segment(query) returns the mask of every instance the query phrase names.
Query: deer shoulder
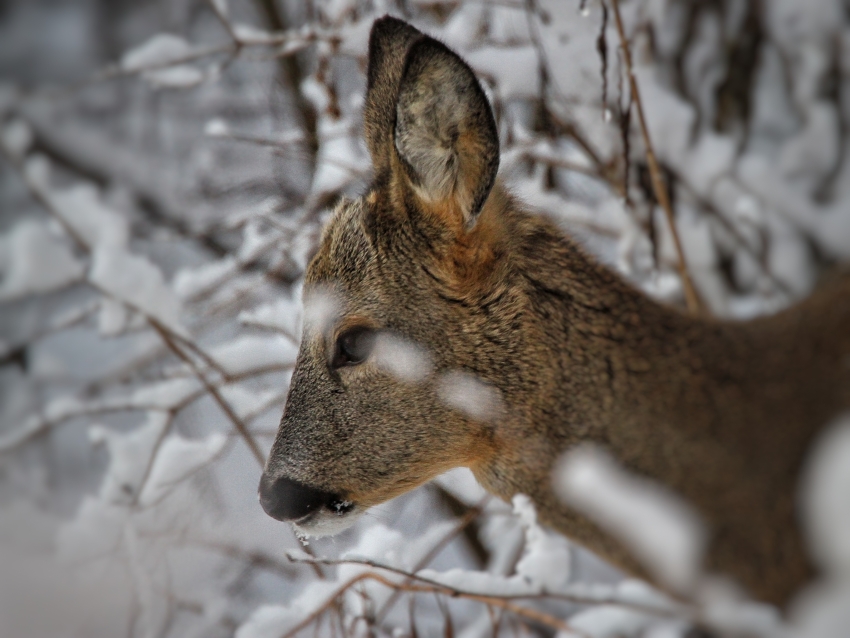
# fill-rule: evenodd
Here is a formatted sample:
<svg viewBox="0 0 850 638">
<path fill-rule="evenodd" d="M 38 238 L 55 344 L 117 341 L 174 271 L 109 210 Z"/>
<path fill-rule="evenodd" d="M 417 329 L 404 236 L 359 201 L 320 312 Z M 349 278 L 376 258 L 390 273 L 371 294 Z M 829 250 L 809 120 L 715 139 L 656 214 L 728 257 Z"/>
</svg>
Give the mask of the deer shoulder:
<svg viewBox="0 0 850 638">
<path fill-rule="evenodd" d="M 794 512 L 794 491 L 805 451 L 823 423 L 850 403 L 850 282 L 844 278 L 808 300 L 777 315 L 748 322 L 726 322 L 693 317 L 649 299 L 591 257 L 552 224 L 527 212 L 498 181 L 499 139 L 491 108 L 472 70 L 451 50 L 398 19 L 377 20 L 370 36 L 365 131 L 375 179 L 362 197 L 339 203 L 305 276 L 306 323 L 284 413 L 260 486 L 261 504 L 272 517 L 292 522 L 305 533 L 319 535 L 341 530 L 368 508 L 403 493 L 454 467 L 469 467 L 484 487 L 505 500 L 522 491 L 532 497 L 544 522 L 631 572 L 643 573 L 623 547 L 553 496 L 551 470 L 560 455 L 583 440 L 603 444 L 628 468 L 668 486 L 697 506 L 712 532 L 707 569 L 732 575 L 756 597 L 782 604 L 810 573 Z M 457 392 L 465 388 L 483 398 L 483 405 L 465 405 Z"/>
</svg>

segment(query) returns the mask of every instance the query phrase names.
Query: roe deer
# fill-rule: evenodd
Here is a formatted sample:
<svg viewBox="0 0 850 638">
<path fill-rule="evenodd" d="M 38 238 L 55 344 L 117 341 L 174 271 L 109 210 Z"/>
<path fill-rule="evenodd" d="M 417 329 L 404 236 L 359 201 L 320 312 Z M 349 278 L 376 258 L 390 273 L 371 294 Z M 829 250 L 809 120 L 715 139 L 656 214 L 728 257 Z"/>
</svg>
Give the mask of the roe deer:
<svg viewBox="0 0 850 638">
<path fill-rule="evenodd" d="M 320 318 L 308 314 L 283 418 L 259 487 L 264 511 L 311 534 L 330 533 L 347 526 L 357 513 L 409 490 L 453 467 L 468 466 L 485 489 L 507 500 L 520 491 L 532 497 L 543 521 L 625 570 L 645 576 L 645 572 L 621 545 L 554 496 L 550 473 L 562 452 L 585 440 L 605 445 L 627 468 L 669 486 L 697 507 L 712 533 L 705 568 L 731 575 L 756 598 L 781 604 L 811 575 L 795 516 L 795 486 L 804 453 L 821 425 L 850 403 L 850 281 L 845 278 L 780 314 L 741 323 L 690 316 L 648 298 L 595 260 L 551 223 L 523 210 L 496 178 L 500 158 L 497 131 L 488 100 L 470 68 L 447 47 L 398 19 L 386 17 L 375 22 L 369 40 L 365 135 L 374 166 L 374 181 L 361 199 L 339 203 L 305 275 L 305 300 L 330 290 L 336 304 Z M 463 372 L 499 397 L 486 415 L 474 415 L 441 399 L 441 387 Z M 383 337 L 415 344 L 430 362 L 416 379 L 389 374 L 376 353 Z"/>
</svg>

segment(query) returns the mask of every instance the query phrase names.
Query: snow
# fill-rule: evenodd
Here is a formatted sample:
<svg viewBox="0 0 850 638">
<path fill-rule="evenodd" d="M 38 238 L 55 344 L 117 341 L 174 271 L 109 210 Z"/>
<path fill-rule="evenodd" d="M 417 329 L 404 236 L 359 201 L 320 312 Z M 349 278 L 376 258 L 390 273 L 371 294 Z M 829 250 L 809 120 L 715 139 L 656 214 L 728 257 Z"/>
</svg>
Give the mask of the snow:
<svg viewBox="0 0 850 638">
<path fill-rule="evenodd" d="M 0 579 L 0 619 L 27 615 L 56 629 L 9 635 L 113 635 L 212 636 L 281 635 L 334 597 L 344 577 L 362 573 L 366 566 L 324 567 L 325 582 L 305 566 L 269 570 L 253 555 L 280 559 L 295 542 L 289 527 L 267 518 L 255 502 L 259 467 L 236 440 L 228 421 L 186 364 L 176 362 L 141 314 L 159 310 L 178 322 L 238 380 L 202 370 L 264 447 L 275 433 L 303 320 L 308 340 L 346 312 L 348 301 L 327 288 L 299 309 L 303 273 L 327 217 L 326 202 L 361 193 L 371 167 L 361 138 L 365 56 L 372 20 L 396 4 L 329 0 L 289 16 L 304 26 L 278 34 L 230 21 L 245 46 L 231 57 L 211 52 L 233 44 L 212 11 L 159 10 L 110 12 L 95 2 L 42 11 L 38 3 L 17 3 L 0 27 L 0 46 L 16 79 L 0 83 L 0 145 L 11 161 L 0 169 L 0 282 L 3 352 L 26 346 L 26 356 L 0 367 L 0 450 L 0 556 L 8 578 Z M 748 10 L 748 2 L 714 3 L 689 20 L 690 3 L 650 0 L 621 5 L 656 152 L 674 175 L 674 208 L 689 270 L 714 314 L 742 318 L 775 311 L 810 292 L 822 270 L 850 257 L 850 167 L 844 142 L 850 30 L 841 0 L 777 0 L 763 5 L 749 116 L 715 131 L 719 82 Z M 847 492 L 845 419 L 814 450 L 799 507 L 820 575 L 782 616 L 773 608 L 744 604 L 738 592 L 699 568 L 699 547 L 667 498 L 605 466 L 577 500 L 635 537 L 651 573 L 671 573 L 689 603 L 677 604 L 645 585 L 589 563 L 588 555 L 538 524 L 531 502 L 518 497 L 514 507 L 486 494 L 467 467 L 439 476 L 437 486 L 467 505 L 485 508 L 471 528 L 490 555 L 481 567 L 462 538 L 449 544 L 422 574 L 475 592 L 539 596 L 516 602 L 566 619 L 581 635 L 681 636 L 694 615 L 720 635 L 844 636 L 848 623 Z M 580 0 L 500 3 L 412 1 L 404 14 L 471 61 L 495 107 L 502 147 L 501 173 L 520 200 L 561 227 L 655 298 L 682 305 L 668 224 L 634 183 L 628 202 L 619 190 L 622 153 L 616 106 L 625 104 L 627 85 L 612 15 L 608 25 L 607 104 L 603 104 L 597 40 L 602 4 Z M 349 532 L 310 544 L 319 557 L 365 556 L 411 570 L 457 522 L 428 487 L 364 513 Z M 499 395 L 467 371 L 441 369 L 432 379 L 443 400 L 468 418 L 489 421 L 505 410 Z M 344 634 L 366 635 L 365 614 L 379 613 L 391 590 L 373 583 L 339 597 Z M 419 383 L 435 371 L 420 347 L 402 340 L 376 358 L 389 377 Z M 454 635 L 491 635 L 489 610 L 475 601 L 450 600 Z M 299 118 L 290 107 L 297 89 L 317 109 L 319 146 L 314 172 Z M 418 596 L 415 611 L 418 635 L 438 635 L 445 630 L 433 597 Z M 412 634 L 404 597 L 372 631 L 380 636 Z M 279 83 L 279 58 L 300 51 L 309 74 L 300 86 Z M 600 165 L 568 134 L 546 125 L 542 105 L 590 144 Z M 242 4 L 211 0 L 220 16 L 257 20 Z M 631 179 L 646 158 L 633 111 Z M 110 281 L 118 295 L 78 284 L 87 270 Z M 129 281 L 114 282 L 125 262 L 97 260 L 109 251 L 130 255 Z M 97 73 L 99 51 L 124 51 L 121 61 Z M 323 635 L 338 606 L 301 633 Z M 66 80 L 91 79 L 93 83 L 68 100 Z M 579 610 L 546 592 L 597 602 Z M 506 612 L 500 633 L 523 632 Z M 322 531 L 339 531 L 353 519 L 336 517 Z M 652 221 L 657 232 L 658 264 L 647 231 Z M 274 143 L 265 147 L 237 139 L 257 136 Z M 210 251 L 197 239 L 209 237 L 223 250 Z M 107 447 L 93 452 L 87 431 Z M 235 550 L 226 554 L 211 548 L 217 541 Z M 57 571 L 54 545 L 66 564 Z M 7 506 L 23 498 L 30 510 Z M 40 200 L 57 213 L 48 220 Z M 84 246 L 64 234 L 69 226 Z"/>
<path fill-rule="evenodd" d="M 425 379 L 431 372 L 432 368 L 431 357 L 423 348 L 412 342 L 392 333 L 382 332 L 377 336 L 371 358 L 380 368 L 400 381 L 407 383 L 416 383 Z"/>
<path fill-rule="evenodd" d="M 23 157 L 31 147 L 34 141 L 31 127 L 24 121 L 18 118 L 13 118 L 2 129 L 2 135 L 0 135 L 0 142 L 8 154 L 19 159 Z"/>
<path fill-rule="evenodd" d="M 139 386 L 132 392 L 130 400 L 131 404 L 141 409 L 172 410 L 184 403 L 199 393 L 203 387 L 196 378 L 174 378 Z"/>
<path fill-rule="evenodd" d="M 215 118 L 208 120 L 204 127 L 204 134 L 211 137 L 224 137 L 230 134 L 230 128 L 227 122 L 221 118 Z"/>
<path fill-rule="evenodd" d="M 518 516 L 525 534 L 525 551 L 516 566 L 516 572 L 534 587 L 544 591 L 556 591 L 570 579 L 570 548 L 565 538 L 547 531 L 538 525 L 536 511 L 530 498 L 521 494 L 513 497 L 514 514 Z"/>
<path fill-rule="evenodd" d="M 223 17 L 227 17 L 229 14 L 229 6 L 228 0 L 210 0 L 216 12 Z"/>
<path fill-rule="evenodd" d="M 212 261 L 197 267 L 181 269 L 175 276 L 172 285 L 177 295 L 183 300 L 193 299 L 210 292 L 235 273 L 238 268 L 238 263 L 233 256 L 228 255 L 220 260 Z"/>
<path fill-rule="evenodd" d="M 688 591 L 694 587 L 699 577 L 706 534 L 696 514 L 687 503 L 660 485 L 626 472 L 602 448 L 584 443 L 567 452 L 555 474 L 555 485 L 557 492 L 564 502 L 582 512 L 629 548 L 639 560 L 665 584 L 680 591 Z"/>
<path fill-rule="evenodd" d="M 241 23 L 237 23 L 233 25 L 234 33 L 238 41 L 247 45 L 270 44 L 274 43 L 278 40 L 275 35 L 266 31 L 253 26 Z"/>
<path fill-rule="evenodd" d="M 182 324 L 181 317 L 181 305 L 179 299 L 165 283 L 162 273 L 159 268 L 146 258 L 109 245 L 104 245 L 95 249 L 88 278 L 91 283 L 105 293 L 128 304 L 134 309 L 155 320 L 177 335 L 184 336 L 188 334 Z"/>
<path fill-rule="evenodd" d="M 530 98 L 539 95 L 540 89 L 540 75 L 537 71 L 538 65 L 538 55 L 536 50 L 532 45 L 523 47 L 482 47 L 467 55 L 468 62 L 477 72 L 485 77 L 495 78 L 496 88 L 500 99 L 504 101 L 523 98 Z"/>
<path fill-rule="evenodd" d="M 238 318 L 242 324 L 278 330 L 298 340 L 301 330 L 301 306 L 293 300 L 280 298 L 272 302 L 260 305 L 252 309 L 241 311 Z"/>
<path fill-rule="evenodd" d="M 7 301 L 30 294 L 45 293 L 60 289 L 82 279 L 84 272 L 84 264 L 76 258 L 67 243 L 59 240 L 44 224 L 34 220 L 24 220 L 16 224 L 10 232 L 0 237 L 0 301 Z"/>
<path fill-rule="evenodd" d="M 824 573 L 834 578 L 842 578 L 850 583 L 850 502 L 847 497 L 850 492 L 850 416 L 844 416 L 822 433 L 813 447 L 806 462 L 807 466 L 801 484 L 801 500 L 804 528 L 810 553 Z"/>
<path fill-rule="evenodd" d="M 320 197 L 325 194 L 341 190 L 357 178 L 357 168 L 364 165 L 364 158 L 359 141 L 351 137 L 352 123 L 344 118 L 336 119 L 329 115 L 324 115 L 319 118 L 318 126 L 320 139 L 316 170 L 311 187 L 312 197 Z M 302 90 L 321 114 L 329 105 L 329 96 L 325 86 L 312 79 L 304 82 Z"/>
<path fill-rule="evenodd" d="M 156 67 L 164 66 L 184 59 L 192 53 L 192 48 L 184 38 L 170 33 L 158 33 L 136 47 L 124 53 L 120 61 L 120 67 L 127 72 L 133 72 Z"/>
<path fill-rule="evenodd" d="M 128 244 L 129 229 L 127 222 L 121 215 L 103 203 L 98 190 L 93 184 L 80 183 L 66 189 L 50 189 L 46 194 L 51 204 L 82 239 L 91 247 L 102 245 L 121 248 Z"/>
<path fill-rule="evenodd" d="M 168 68 L 145 71 L 142 76 L 155 88 L 159 88 L 166 89 L 171 88 L 176 89 L 193 87 L 201 83 L 205 78 L 204 73 L 196 67 L 186 64 L 173 66 Z"/>
<path fill-rule="evenodd" d="M 437 391 L 439 398 L 447 405 L 478 421 L 489 421 L 497 418 L 503 409 L 501 394 L 498 389 L 479 380 L 475 375 L 461 371 L 451 371 L 441 375 L 438 382 Z"/>
<path fill-rule="evenodd" d="M 170 424 L 170 418 L 166 412 L 156 411 L 148 411 L 145 423 L 129 433 L 118 433 L 102 426 L 96 425 L 89 428 L 89 436 L 92 444 L 105 444 L 109 452 L 110 460 L 109 468 L 102 481 L 99 492 L 99 497 L 104 503 L 119 504 L 126 504 L 138 498 L 142 483 L 147 473 L 155 451 Z"/>
<path fill-rule="evenodd" d="M 163 441 L 156 455 L 147 480 L 139 497 L 139 503 L 143 506 L 154 505 L 167 495 L 174 487 L 202 468 L 208 465 L 221 454 L 227 442 L 226 435 L 219 433 L 213 433 L 200 440 L 190 440 L 177 435 L 171 435 Z"/>
<path fill-rule="evenodd" d="M 339 587 L 339 583 L 325 580 L 314 580 L 304 587 L 302 591 L 291 600 L 288 605 L 264 605 L 256 609 L 247 620 L 236 631 L 235 638 L 278 638 L 286 634 L 308 615 L 323 606 Z"/>
<path fill-rule="evenodd" d="M 252 371 L 278 368 L 293 364 L 298 351 L 291 341 L 279 335 L 242 335 L 230 341 L 219 344 L 208 349 L 208 353 L 228 374 L 235 375 L 245 374 Z"/>
</svg>

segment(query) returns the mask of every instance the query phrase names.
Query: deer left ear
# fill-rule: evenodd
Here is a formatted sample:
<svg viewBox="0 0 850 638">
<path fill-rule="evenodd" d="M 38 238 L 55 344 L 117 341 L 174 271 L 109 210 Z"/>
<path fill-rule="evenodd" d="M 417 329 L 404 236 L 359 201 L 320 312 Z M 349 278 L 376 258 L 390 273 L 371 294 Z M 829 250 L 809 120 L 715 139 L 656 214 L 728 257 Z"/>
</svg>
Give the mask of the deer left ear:
<svg viewBox="0 0 850 638">
<path fill-rule="evenodd" d="M 497 129 L 489 103 L 473 71 L 463 60 L 444 45 L 428 36 L 414 42 L 408 52 L 399 89 L 394 136 L 394 143 L 402 169 L 417 196 L 432 209 L 456 218 L 448 222 L 460 223 L 466 231 L 472 228 L 493 186 L 499 165 L 499 146 Z"/>
</svg>

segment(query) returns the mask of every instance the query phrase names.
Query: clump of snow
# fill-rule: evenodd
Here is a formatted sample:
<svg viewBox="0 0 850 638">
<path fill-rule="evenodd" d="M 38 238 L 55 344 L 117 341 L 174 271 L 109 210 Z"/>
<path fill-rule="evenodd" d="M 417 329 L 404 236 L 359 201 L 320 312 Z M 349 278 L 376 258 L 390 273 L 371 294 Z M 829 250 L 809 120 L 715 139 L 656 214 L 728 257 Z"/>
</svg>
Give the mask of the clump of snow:
<svg viewBox="0 0 850 638">
<path fill-rule="evenodd" d="M 694 587 L 700 574 L 706 533 L 698 516 L 689 505 L 660 485 L 624 471 L 606 451 L 591 444 L 581 444 L 566 454 L 555 473 L 555 489 L 564 502 L 583 513 L 631 550 L 638 559 L 664 583 L 680 591 L 689 591 Z"/>
<path fill-rule="evenodd" d="M 170 424 L 170 418 L 166 412 L 156 411 L 148 411 L 145 424 L 128 433 L 119 433 L 99 425 L 93 426 L 89 429 L 89 436 L 93 444 L 105 444 L 109 451 L 110 465 L 100 486 L 99 497 L 105 502 L 116 504 L 126 504 L 137 498 L 155 451 Z"/>
<path fill-rule="evenodd" d="M 332 580 L 313 580 L 307 585 L 285 605 L 264 605 L 255 610 L 247 620 L 238 627 L 235 634 L 235 638 L 278 638 L 286 634 L 308 615 L 321 608 L 337 590 L 341 584 Z"/>
<path fill-rule="evenodd" d="M 272 302 L 260 305 L 253 309 L 240 311 L 238 319 L 244 324 L 278 330 L 297 340 L 301 330 L 301 309 L 295 301 L 285 298 L 279 298 Z"/>
<path fill-rule="evenodd" d="M 554 591 L 566 583 L 570 575 L 570 547 L 563 537 L 546 531 L 538 525 L 536 511 L 530 497 L 520 494 L 513 497 L 512 501 L 515 513 L 519 518 L 525 534 L 525 551 L 516 566 L 517 573 L 532 585 L 546 591 Z"/>
<path fill-rule="evenodd" d="M 157 321 L 176 334 L 183 336 L 188 335 L 181 321 L 181 303 L 171 289 L 166 285 L 161 270 L 145 257 L 131 254 L 122 249 L 106 245 L 95 249 L 89 274 L 89 281 L 104 292 L 128 304 L 132 307 Z"/>
<path fill-rule="evenodd" d="M 481 47 L 468 55 L 468 61 L 474 69 L 485 77 L 494 78 L 499 98 L 504 101 L 523 98 L 532 98 L 540 94 L 540 75 L 536 70 L 538 66 L 538 57 L 537 50 L 532 45 L 523 47 Z"/>
<path fill-rule="evenodd" d="M 292 364 L 297 354 L 297 349 L 291 341 L 279 335 L 242 335 L 234 339 L 212 347 L 208 351 L 209 355 L 229 374 L 238 375 L 257 370 L 273 369 Z"/>
<path fill-rule="evenodd" d="M 304 327 L 308 326 L 320 333 L 324 332 L 334 320 L 340 309 L 340 299 L 334 291 L 327 287 L 315 287 L 303 293 L 304 312 L 303 317 Z"/>
<path fill-rule="evenodd" d="M 210 262 L 194 268 L 184 268 L 177 272 L 172 283 L 174 290 L 181 299 L 186 300 L 196 298 L 208 293 L 236 272 L 239 264 L 233 256 L 229 255 L 219 260 Z"/>
<path fill-rule="evenodd" d="M 59 240 L 44 224 L 34 220 L 24 220 L 17 223 L 10 232 L 0 237 L 0 301 L 6 301 L 30 294 L 45 293 L 56 290 L 82 279 L 84 272 L 84 264 L 76 258 L 67 243 Z"/>
<path fill-rule="evenodd" d="M 208 121 L 207 121 L 204 127 L 204 134 L 211 137 L 223 137 L 229 135 L 230 131 L 230 127 L 226 121 L 220 118 L 214 118 Z"/>
<path fill-rule="evenodd" d="M 194 378 L 173 378 L 138 386 L 131 394 L 131 404 L 143 409 L 171 410 L 182 404 L 201 391 L 202 387 L 200 381 Z"/>
<path fill-rule="evenodd" d="M 319 124 L 320 145 L 317 157 L 317 166 L 311 186 L 312 197 L 318 198 L 325 194 L 339 191 L 359 177 L 357 169 L 363 165 L 364 159 L 359 140 L 353 138 L 351 133 L 354 128 L 351 122 L 344 118 L 337 119 L 327 114 L 320 117 Z M 304 83 L 305 96 L 309 98 L 320 113 L 324 112 L 330 105 L 330 96 L 326 86 L 313 79 Z"/>
<path fill-rule="evenodd" d="M 275 35 L 267 31 L 258 28 L 254 26 L 241 23 L 237 23 L 233 25 L 233 31 L 236 38 L 240 43 L 248 45 L 253 45 L 272 44 L 278 40 Z"/>
<path fill-rule="evenodd" d="M 850 492 L 850 417 L 845 416 L 822 433 L 810 453 L 801 483 L 801 499 L 803 522 L 810 553 L 823 571 L 835 578 L 840 577 L 850 582 L 850 501 L 847 496 Z"/>
<path fill-rule="evenodd" d="M 158 33 L 153 36 L 138 46 L 124 53 L 120 61 L 121 68 L 127 72 L 132 72 L 167 65 L 184 59 L 192 53 L 192 48 L 183 37 L 167 33 Z"/>
<path fill-rule="evenodd" d="M 166 68 L 147 71 L 143 72 L 143 78 L 146 80 L 155 88 L 169 89 L 170 88 L 177 89 L 194 87 L 204 81 L 205 75 L 201 70 L 194 66 L 186 64 L 182 64 Z"/>
<path fill-rule="evenodd" d="M 3 126 L 0 141 L 8 154 L 17 158 L 23 158 L 32 145 L 34 140 L 31 128 L 25 121 L 19 118 L 14 118 Z"/>
<path fill-rule="evenodd" d="M 128 328 L 133 315 L 129 308 L 120 301 L 109 297 L 102 297 L 100 301 L 100 309 L 98 315 L 98 330 L 101 335 L 105 337 L 111 337 L 120 335 Z"/>
<path fill-rule="evenodd" d="M 163 498 L 178 484 L 217 458 L 222 452 L 227 442 L 225 435 L 220 433 L 213 433 L 201 440 L 190 440 L 177 435 L 170 436 L 163 441 L 156 455 L 147 480 L 139 497 L 139 503 L 144 506 L 154 505 Z"/>
<path fill-rule="evenodd" d="M 229 14 L 229 4 L 228 0 L 210 0 L 216 12 L 221 16 L 226 18 Z"/>
<path fill-rule="evenodd" d="M 470 418 L 481 421 L 489 421 L 497 418 L 504 408 L 500 391 L 493 386 L 482 381 L 473 374 L 458 370 L 448 372 L 441 375 L 438 382 L 437 391 L 439 398 L 447 405 L 463 413 Z"/>
<path fill-rule="evenodd" d="M 127 245 L 129 234 L 129 227 L 125 218 L 102 202 L 98 190 L 93 184 L 80 183 L 66 189 L 49 190 L 46 195 L 51 203 L 63 218 L 87 243 L 90 248 L 100 245 L 123 247 Z"/>
<path fill-rule="evenodd" d="M 375 363 L 385 371 L 401 381 L 408 383 L 415 383 L 421 381 L 430 374 L 432 367 L 431 358 L 427 351 L 420 346 L 393 333 L 381 332 L 376 339 L 372 357 Z"/>
</svg>

